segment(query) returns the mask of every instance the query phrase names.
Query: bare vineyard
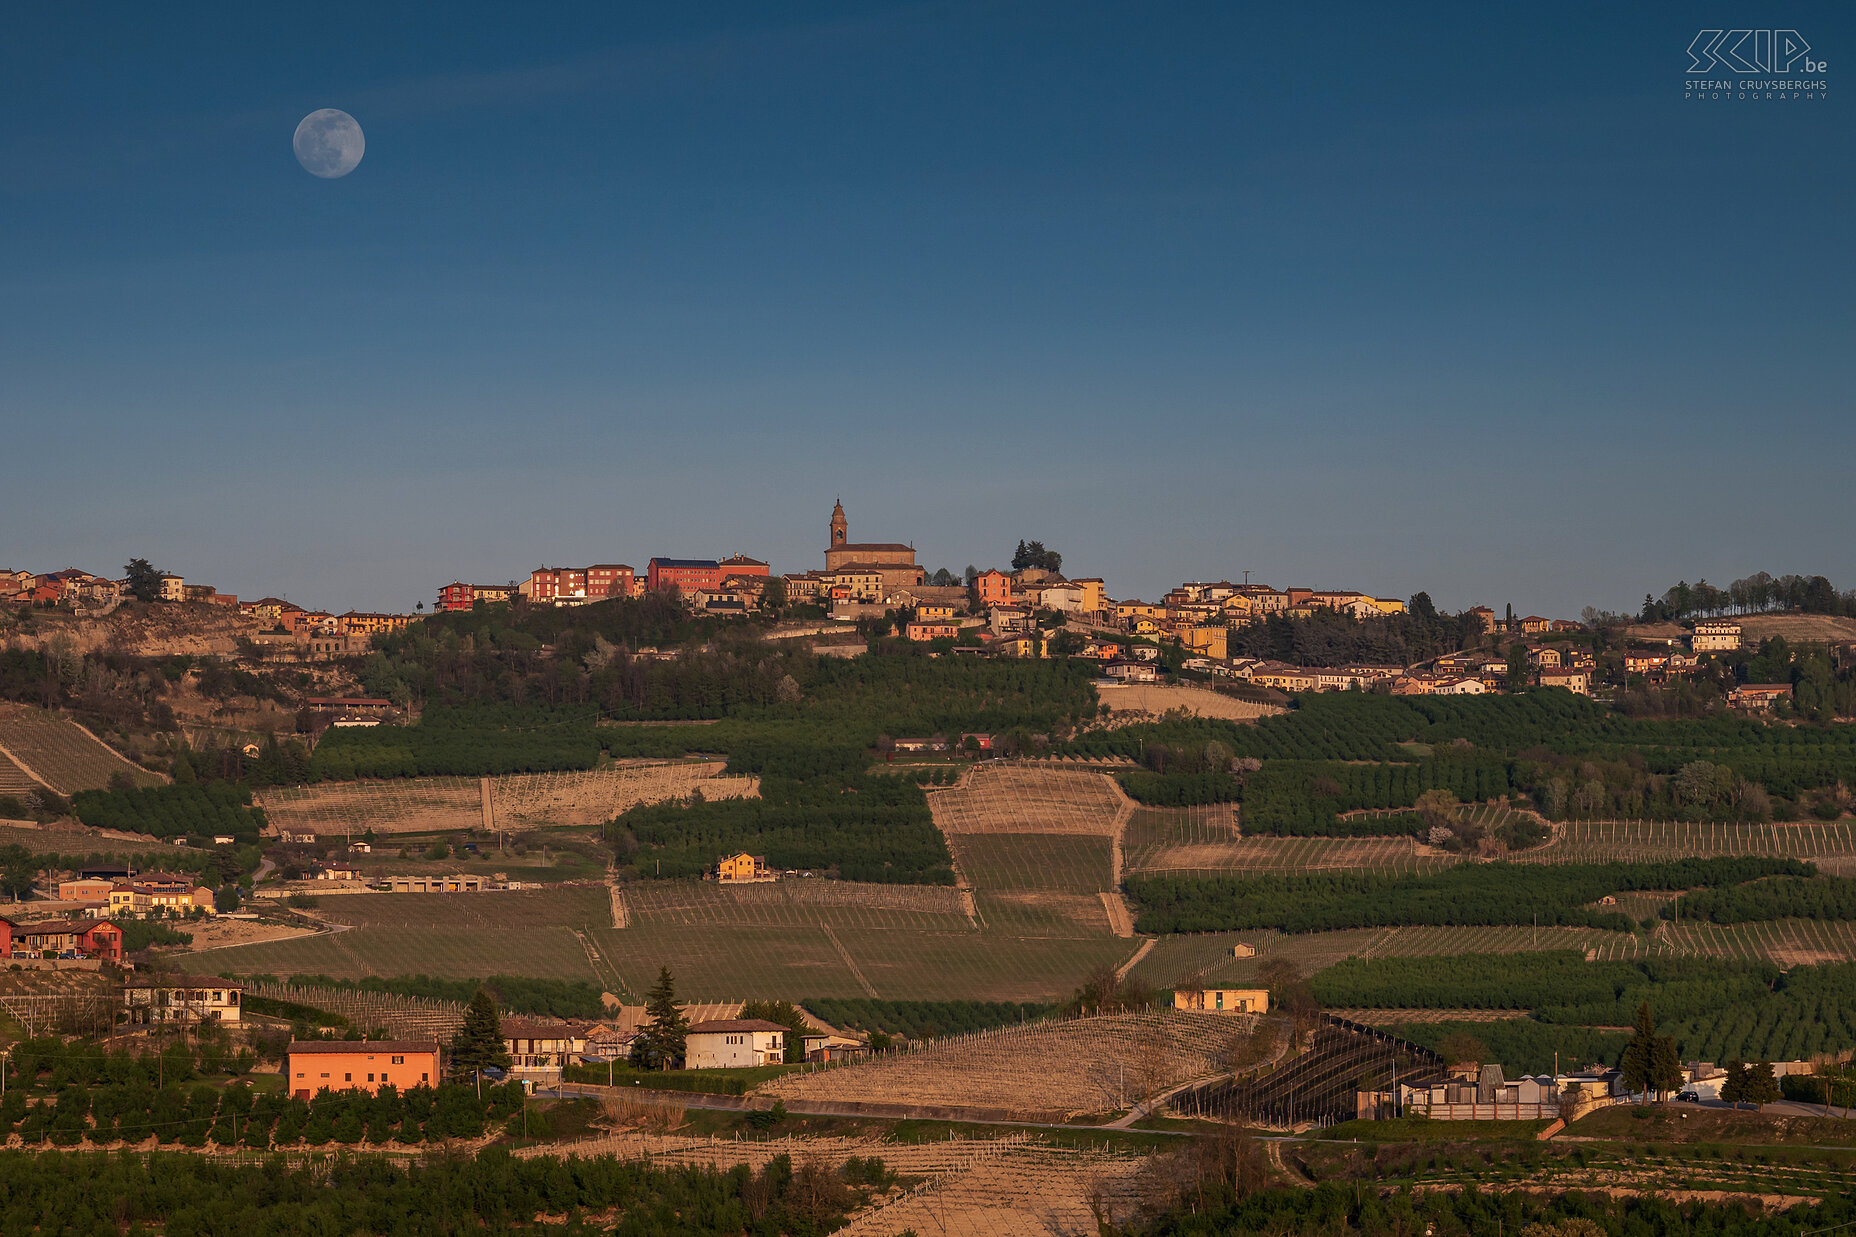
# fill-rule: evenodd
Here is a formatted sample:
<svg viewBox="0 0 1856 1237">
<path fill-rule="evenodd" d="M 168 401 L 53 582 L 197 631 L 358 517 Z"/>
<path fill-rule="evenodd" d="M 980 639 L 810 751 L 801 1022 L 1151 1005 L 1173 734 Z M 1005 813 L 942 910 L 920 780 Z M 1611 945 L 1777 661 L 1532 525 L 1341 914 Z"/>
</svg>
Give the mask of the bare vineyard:
<svg viewBox="0 0 1856 1237">
<path fill-rule="evenodd" d="M 1412 838 L 1359 838 L 1244 836 L 1239 833 L 1227 805 L 1173 809 L 1139 809 L 1133 815 L 1123 839 L 1123 869 L 1133 872 L 1250 872 L 1369 868 L 1393 874 L 1414 875 L 1438 870 L 1459 861 L 1455 856 L 1417 844 Z"/>
<path fill-rule="evenodd" d="M 697 762 L 624 764 L 596 771 L 505 775 L 490 778 L 493 827 L 497 829 L 524 830 L 544 825 L 596 826 L 638 804 L 688 798 L 698 790 L 709 799 L 751 797 L 758 794 L 757 778 L 721 776 L 725 761 Z M 482 825 L 481 779 L 440 777 L 335 783 L 266 792 L 262 801 L 271 822 L 285 831 L 354 836 L 370 828 L 379 833 L 448 831 L 472 828 Z"/>
<path fill-rule="evenodd" d="M 946 834 L 1082 834 L 1113 835 L 1130 804 L 1113 780 L 1103 773 L 1057 765 L 983 765 L 975 768 L 960 786 L 937 792 L 928 797 L 936 825 Z"/>
<path fill-rule="evenodd" d="M 322 986 L 296 986 L 261 982 L 247 984 L 246 995 L 303 1004 L 348 1018 L 352 1026 L 365 1032 L 383 1028 L 398 1038 L 449 1041 L 462 1025 L 465 1007 L 458 1003 L 422 1000 L 393 994 L 366 992 Z"/>
<path fill-rule="evenodd" d="M 1075 1116 L 1120 1109 L 1178 1083 L 1218 1072 L 1247 1020 L 1225 1015 L 1168 1012 L 1106 1015 L 999 1030 L 930 1043 L 925 1048 L 833 1069 L 782 1077 L 767 1084 L 762 1091 L 795 1099 L 1007 1109 L 1021 1119 L 1063 1121 Z"/>
<path fill-rule="evenodd" d="M 950 887 L 878 884 L 818 879 L 789 879 L 776 882 L 743 884 L 686 881 L 636 882 L 626 886 L 623 893 L 630 915 L 657 922 L 670 921 L 689 924 L 790 922 L 807 918 L 807 908 L 855 908 L 943 917 L 965 917 L 960 892 Z"/>
<path fill-rule="evenodd" d="M 1282 707 L 1242 700 L 1210 689 L 1188 686 L 1128 684 L 1098 689 L 1102 704 L 1115 714 L 1130 713 L 1157 717 L 1180 709 L 1192 715 L 1238 721 L 1248 721 L 1288 711 Z"/>
<path fill-rule="evenodd" d="M 1856 960 L 1856 923 L 1793 919 L 1779 921 L 1724 925 L 1705 923 L 1662 924 L 1657 930 L 1654 941 L 1661 950 L 1744 961 L 1769 961 L 1783 968 Z"/>
<path fill-rule="evenodd" d="M 81 790 L 106 788 L 113 775 L 126 775 L 137 785 L 159 785 L 166 779 L 138 766 L 71 721 L 47 710 L 0 704 L 0 748 L 64 796 Z"/>
<path fill-rule="evenodd" d="M 1674 858 L 1725 855 L 1745 855 L 1795 858 L 1817 863 L 1825 872 L 1840 875 L 1856 875 L 1856 825 L 1849 821 L 1826 824 L 1738 824 L 1655 821 L 1569 822 L 1556 827 L 1556 836 L 1542 847 L 1513 856 L 1520 862 L 1591 863 L 1618 861 L 1654 861 Z"/>
</svg>

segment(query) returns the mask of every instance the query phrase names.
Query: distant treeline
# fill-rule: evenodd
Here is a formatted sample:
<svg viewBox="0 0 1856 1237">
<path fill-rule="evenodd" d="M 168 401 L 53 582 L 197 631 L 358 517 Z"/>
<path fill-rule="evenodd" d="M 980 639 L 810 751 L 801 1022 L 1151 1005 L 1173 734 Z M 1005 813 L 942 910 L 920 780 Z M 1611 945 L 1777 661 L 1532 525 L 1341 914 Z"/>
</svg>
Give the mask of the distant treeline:
<svg viewBox="0 0 1856 1237">
<path fill-rule="evenodd" d="M 1367 870 L 1271 873 L 1242 876 L 1193 877 L 1166 875 L 1130 876 L 1124 886 L 1140 907 L 1136 928 L 1144 933 L 1205 932 L 1274 928 L 1293 933 L 1401 925 L 1562 925 L 1630 931 L 1636 926 L 1624 915 L 1591 907 L 1602 896 L 1632 890 L 1678 890 L 1737 883 L 1772 875 L 1812 875 L 1816 869 L 1795 859 L 1744 858 L 1682 859 L 1660 863 L 1518 865 L 1505 863 L 1463 864 L 1430 874 L 1402 875 Z"/>
</svg>

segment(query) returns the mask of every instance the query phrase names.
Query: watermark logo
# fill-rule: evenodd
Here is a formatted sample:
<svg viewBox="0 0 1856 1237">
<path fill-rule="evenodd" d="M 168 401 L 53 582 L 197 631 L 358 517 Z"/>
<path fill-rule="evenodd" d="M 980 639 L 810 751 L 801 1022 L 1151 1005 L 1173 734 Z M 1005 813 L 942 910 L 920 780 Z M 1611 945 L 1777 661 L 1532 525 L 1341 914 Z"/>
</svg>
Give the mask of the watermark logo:
<svg viewBox="0 0 1856 1237">
<path fill-rule="evenodd" d="M 1758 101 L 1820 100 L 1827 97 L 1827 60 L 1815 55 L 1812 46 L 1796 29 L 1702 29 L 1687 47 L 1689 79 L 1685 81 L 1684 99 Z M 1717 78 L 1693 76 L 1700 74 L 1730 74 L 1734 76 Z"/>
</svg>

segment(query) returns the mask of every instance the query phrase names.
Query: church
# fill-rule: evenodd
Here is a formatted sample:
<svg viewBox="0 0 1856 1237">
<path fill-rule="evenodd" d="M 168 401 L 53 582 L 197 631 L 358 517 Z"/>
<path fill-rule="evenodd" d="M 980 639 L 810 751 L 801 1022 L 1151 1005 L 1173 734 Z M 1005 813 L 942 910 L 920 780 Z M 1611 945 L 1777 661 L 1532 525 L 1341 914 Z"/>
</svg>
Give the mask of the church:
<svg viewBox="0 0 1856 1237">
<path fill-rule="evenodd" d="M 826 570 L 822 574 L 860 600 L 882 601 L 896 590 L 921 585 L 925 572 L 916 562 L 916 552 L 912 546 L 899 543 L 851 543 L 848 538 L 848 522 L 840 500 L 834 506 L 830 522 L 830 538 L 826 553 Z"/>
</svg>

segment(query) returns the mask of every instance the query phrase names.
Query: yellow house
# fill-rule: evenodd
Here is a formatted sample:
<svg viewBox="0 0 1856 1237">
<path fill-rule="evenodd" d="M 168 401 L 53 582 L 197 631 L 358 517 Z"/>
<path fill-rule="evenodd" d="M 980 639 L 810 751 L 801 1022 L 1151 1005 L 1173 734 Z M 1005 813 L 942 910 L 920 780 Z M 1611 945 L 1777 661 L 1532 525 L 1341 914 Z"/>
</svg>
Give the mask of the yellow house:
<svg viewBox="0 0 1856 1237">
<path fill-rule="evenodd" d="M 771 878 L 764 856 L 754 856 L 743 852 L 721 858 L 718 865 L 718 880 L 725 882 L 766 880 Z"/>
<path fill-rule="evenodd" d="M 1175 1010 L 1263 1014 L 1269 1011 L 1269 995 L 1267 989 L 1221 989 L 1175 989 Z"/>
<path fill-rule="evenodd" d="M 1367 598 L 1373 607 L 1383 614 L 1391 615 L 1405 613 L 1407 608 L 1405 602 L 1395 598 Z"/>
<path fill-rule="evenodd" d="M 1082 610 L 1086 613 L 1098 613 L 1106 611 L 1109 605 L 1105 592 L 1103 579 L 1098 578 L 1085 578 L 1069 581 L 1074 586 L 1082 591 Z"/>
<path fill-rule="evenodd" d="M 922 621 L 944 620 L 953 619 L 955 612 L 955 607 L 951 605 L 923 603 L 917 607 L 917 618 Z"/>
<path fill-rule="evenodd" d="M 1191 651 L 1223 661 L 1227 656 L 1229 629 L 1223 626 L 1192 626 L 1181 629 L 1182 644 Z"/>
</svg>

